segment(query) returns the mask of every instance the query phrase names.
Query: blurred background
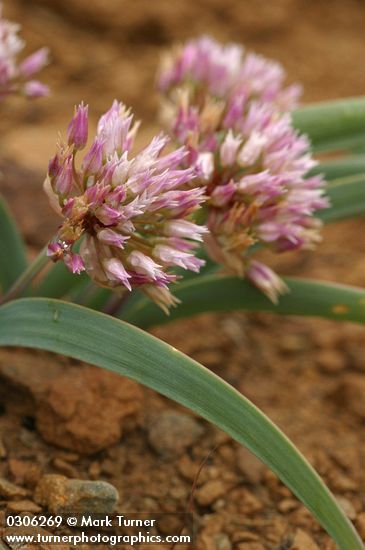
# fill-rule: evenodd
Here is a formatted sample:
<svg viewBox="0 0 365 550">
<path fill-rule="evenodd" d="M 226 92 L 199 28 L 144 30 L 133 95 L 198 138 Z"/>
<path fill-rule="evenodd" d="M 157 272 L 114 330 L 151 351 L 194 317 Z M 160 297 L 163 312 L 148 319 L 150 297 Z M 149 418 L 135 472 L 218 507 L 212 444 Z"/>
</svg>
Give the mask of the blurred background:
<svg viewBox="0 0 365 550">
<path fill-rule="evenodd" d="M 4 16 L 21 23 L 27 54 L 44 45 L 50 48 L 52 62 L 39 77 L 52 88 L 50 98 L 32 102 L 11 98 L 2 105 L 0 144 L 0 191 L 6 196 L 26 238 L 30 254 L 43 245 L 58 225 L 40 188 L 60 130 L 64 135 L 75 105 L 82 100 L 89 104 L 92 124 L 116 97 L 126 103 L 143 122 L 138 143 L 144 143 L 157 129 L 158 98 L 154 88 L 155 73 L 161 53 L 172 44 L 205 33 L 223 41 L 234 41 L 281 62 L 288 72 L 288 82 L 301 82 L 304 87 L 303 102 L 365 94 L 365 0 L 122 0 L 4 0 Z M 113 394 L 119 383 L 113 377 L 75 369 L 69 362 L 23 352 L 17 353 L 0 352 L 0 382 L 11 387 L 13 402 L 18 392 L 28 395 L 34 435 L 29 453 L 16 438 L 20 412 L 0 422 L 11 441 L 10 460 L 32 456 L 40 471 L 62 471 L 55 443 L 65 449 L 62 460 L 73 465 L 62 470 L 72 477 L 106 477 L 127 494 L 133 509 L 159 509 L 163 500 L 171 510 L 178 509 L 189 496 L 192 481 L 201 461 L 216 443 L 220 446 L 207 465 L 200 480 L 196 503 L 203 535 L 199 536 L 197 550 L 263 550 L 267 549 L 334 550 L 334 546 L 276 478 L 216 430 L 205 427 L 197 446 L 182 448 L 171 462 L 162 460 L 151 439 L 146 416 L 177 408 L 150 391 L 142 394 L 134 387 L 137 397 L 129 412 L 134 419 L 120 444 L 117 428 L 109 435 L 110 417 L 119 427 L 122 398 Z M 197 359 L 229 381 L 268 413 L 311 459 L 365 537 L 365 406 L 364 328 L 342 323 L 237 313 L 227 315 L 206 315 L 153 330 L 155 334 Z M 356 219 L 324 228 L 324 241 L 317 251 L 266 258 L 267 262 L 281 273 L 318 278 L 365 286 L 365 244 L 364 219 Z M 0 470 L 15 478 L 18 471 L 11 461 L 0 464 Z M 71 401 L 71 420 L 53 404 Z M 104 420 L 100 414 L 109 396 L 114 404 Z M 101 443 L 92 442 L 95 434 L 109 433 Z M 83 388 L 85 402 L 76 391 L 70 395 L 70 387 Z M 75 460 L 65 458 L 65 453 L 77 453 Z M 103 449 L 91 458 L 81 457 Z"/>
</svg>

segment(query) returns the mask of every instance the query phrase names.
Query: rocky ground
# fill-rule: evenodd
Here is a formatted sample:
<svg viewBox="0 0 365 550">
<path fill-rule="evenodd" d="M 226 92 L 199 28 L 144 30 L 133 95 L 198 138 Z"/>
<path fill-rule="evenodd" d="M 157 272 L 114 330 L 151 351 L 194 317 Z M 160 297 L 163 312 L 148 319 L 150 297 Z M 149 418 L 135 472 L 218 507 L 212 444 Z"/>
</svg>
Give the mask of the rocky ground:
<svg viewBox="0 0 365 550">
<path fill-rule="evenodd" d="M 0 517 L 7 511 L 26 512 L 60 511 L 65 502 L 82 509 L 92 490 L 102 511 L 113 508 L 121 513 L 185 511 L 191 501 L 197 529 L 196 550 L 332 550 L 336 548 L 308 513 L 270 471 L 228 437 L 180 407 L 133 382 L 77 362 L 34 351 L 4 349 L 0 353 Z M 236 40 L 284 62 L 291 79 L 304 82 L 306 101 L 363 93 L 363 33 L 365 9 L 359 0 L 338 1 L 276 0 L 272 2 L 228 0 L 223 4 L 215 0 L 135 2 L 88 0 L 15 0 L 5 2 L 6 15 L 23 23 L 25 36 L 33 48 L 47 44 L 52 49 L 53 63 L 43 76 L 52 86 L 53 96 L 39 103 L 8 102 L 2 113 L 0 166 L 3 174 L 0 187 L 18 218 L 31 256 L 53 232 L 57 224 L 42 193 L 40 184 L 59 129 L 64 129 L 75 101 L 89 101 L 94 121 L 116 95 L 128 103 L 145 122 L 141 142 L 155 130 L 156 95 L 152 92 L 155 67 L 161 50 L 173 40 L 210 31 L 218 38 Z M 262 409 L 289 435 L 321 474 L 365 539 L 365 399 L 364 327 L 319 320 L 235 313 L 203 316 L 155 328 L 152 332 L 207 366 L 234 385 Z M 319 252 L 267 259 L 282 273 L 320 278 L 365 286 L 363 219 L 326 227 Z"/>
</svg>

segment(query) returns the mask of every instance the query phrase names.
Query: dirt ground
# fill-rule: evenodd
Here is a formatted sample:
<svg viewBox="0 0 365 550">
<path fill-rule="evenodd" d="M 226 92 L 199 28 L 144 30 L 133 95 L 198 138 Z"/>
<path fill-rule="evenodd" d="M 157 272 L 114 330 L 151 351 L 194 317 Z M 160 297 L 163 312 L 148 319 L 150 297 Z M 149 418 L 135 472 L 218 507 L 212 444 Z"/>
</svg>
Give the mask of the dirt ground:
<svg viewBox="0 0 365 550">
<path fill-rule="evenodd" d="M 119 512 L 170 512 L 185 511 L 201 461 L 209 456 L 198 478 L 192 501 L 197 529 L 196 550 L 335 550 L 335 546 L 309 514 L 269 470 L 222 433 L 166 399 L 127 380 L 86 365 L 44 353 L 11 349 L 0 351 L 0 511 L 45 511 L 46 505 L 34 491 L 43 474 L 56 473 L 71 478 L 109 481 L 120 491 Z M 54 60 L 42 77 L 52 88 L 52 97 L 32 104 L 12 99 L 3 105 L 0 144 L 1 189 L 19 221 L 31 255 L 50 237 L 57 225 L 40 187 L 59 129 L 64 130 L 76 102 L 89 102 L 93 122 L 117 96 L 131 106 L 143 121 L 140 143 L 156 130 L 157 97 L 153 89 L 154 73 L 161 51 L 172 42 L 207 32 L 219 39 L 238 41 L 285 64 L 289 80 L 302 82 L 305 87 L 304 101 L 364 94 L 365 5 L 362 0 L 274 0 L 268 3 L 261 0 L 173 0 L 108 0 L 5 0 L 5 16 L 21 22 L 30 50 L 48 44 Z M 325 480 L 365 540 L 365 329 L 351 324 L 259 314 L 204 315 L 153 329 L 153 333 L 191 356 L 233 384 L 272 418 L 304 453 Z M 365 286 L 365 242 L 362 219 L 326 227 L 319 251 L 267 259 L 282 274 L 306 276 Z M 17 486 L 11 490 L 4 488 L 3 477 Z M 173 434 L 165 427 L 173 425 Z"/>
</svg>

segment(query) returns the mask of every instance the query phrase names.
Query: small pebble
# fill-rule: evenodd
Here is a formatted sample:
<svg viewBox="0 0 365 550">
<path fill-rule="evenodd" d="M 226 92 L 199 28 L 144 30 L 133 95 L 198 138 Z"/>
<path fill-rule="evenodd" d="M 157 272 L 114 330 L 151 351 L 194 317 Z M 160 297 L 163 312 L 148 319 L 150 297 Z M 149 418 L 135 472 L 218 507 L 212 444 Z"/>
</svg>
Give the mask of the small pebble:
<svg viewBox="0 0 365 550">
<path fill-rule="evenodd" d="M 336 471 L 334 475 L 331 476 L 332 486 L 333 489 L 339 492 L 354 491 L 358 490 L 358 484 L 352 479 L 346 475 L 338 471 Z"/>
<path fill-rule="evenodd" d="M 298 508 L 298 502 L 293 499 L 283 499 L 278 505 L 278 509 L 281 513 L 286 514 Z"/>
<path fill-rule="evenodd" d="M 21 487 L 18 486 L 14 484 L 3 478 L 0 478 L 0 497 L 7 499 L 17 498 L 18 497 L 23 497 L 27 495 L 27 491 Z"/>
<path fill-rule="evenodd" d="M 99 462 L 97 461 L 93 461 L 90 465 L 88 471 L 90 477 L 94 480 L 98 478 L 100 476 L 101 472 L 101 466 Z"/>
<path fill-rule="evenodd" d="M 283 335 L 281 340 L 278 343 L 279 348 L 283 353 L 288 354 L 296 353 L 306 348 L 308 344 L 306 340 L 303 336 L 294 334 L 289 334 L 287 335 Z"/>
<path fill-rule="evenodd" d="M 336 496 L 336 499 L 341 508 L 346 515 L 350 520 L 354 520 L 357 516 L 357 512 L 352 504 L 349 500 L 342 496 Z"/>
<path fill-rule="evenodd" d="M 235 532 L 232 538 L 233 543 L 246 542 L 255 542 L 259 541 L 259 536 L 255 533 L 248 531 L 239 531 Z"/>
<path fill-rule="evenodd" d="M 34 514 L 41 512 L 41 507 L 29 500 L 21 500 L 17 501 L 11 502 L 7 504 L 7 508 L 8 510 L 20 513 L 21 512 L 27 512 L 36 513 Z"/>
<path fill-rule="evenodd" d="M 200 505 L 204 506 L 208 506 L 214 503 L 218 498 L 222 497 L 226 494 L 227 488 L 225 484 L 219 479 L 215 479 L 207 482 L 201 487 L 196 491 L 195 499 Z"/>
<path fill-rule="evenodd" d="M 58 451 L 56 457 L 55 455 L 55 459 L 60 459 L 63 461 L 73 463 L 78 462 L 81 456 L 75 453 L 64 451 Z"/>
<path fill-rule="evenodd" d="M 197 475 L 199 468 L 199 463 L 193 462 L 189 456 L 183 455 L 179 460 L 177 464 L 178 470 L 182 477 L 190 481 L 194 481 Z M 200 479 L 200 475 L 197 481 L 198 485 L 201 478 Z"/>
<path fill-rule="evenodd" d="M 318 546 L 315 542 L 310 535 L 301 529 L 297 529 L 293 542 L 291 549 L 292 550 L 320 550 Z"/>
<path fill-rule="evenodd" d="M 180 455 L 189 447 L 194 444 L 197 439 L 202 436 L 204 430 L 200 423 L 190 415 L 174 411 L 167 410 L 162 412 L 151 421 L 148 427 L 148 436 L 149 442 L 153 449 L 160 455 L 168 457 L 175 457 Z"/>
<path fill-rule="evenodd" d="M 100 466 L 101 468 L 101 472 L 106 475 L 108 476 L 112 476 L 115 474 L 116 470 L 116 466 L 115 461 L 107 458 L 103 460 Z"/>
<path fill-rule="evenodd" d="M 264 466 L 262 462 L 246 448 L 240 447 L 237 452 L 237 466 L 240 472 L 244 475 L 245 479 L 253 484 L 259 483 L 262 477 Z"/>
<path fill-rule="evenodd" d="M 78 474 L 78 473 L 77 469 L 68 462 L 60 458 L 56 457 L 53 461 L 53 464 L 56 469 L 63 474 L 64 474 L 68 477 L 75 478 Z"/>
<path fill-rule="evenodd" d="M 35 491 L 35 499 L 37 503 L 48 508 L 50 512 L 55 514 L 64 513 L 93 513 L 106 514 L 114 512 L 118 503 L 119 497 L 118 492 L 115 487 L 109 483 L 102 481 L 94 481 L 73 479 L 69 479 L 63 476 L 54 474 L 47 474 L 41 479 Z"/>
<path fill-rule="evenodd" d="M 10 458 L 8 461 L 9 472 L 13 478 L 15 483 L 19 485 L 23 485 L 29 487 L 34 487 L 38 482 L 40 478 L 41 474 L 41 468 L 40 464 L 34 461 L 26 460 L 22 460 L 14 458 Z"/>
<path fill-rule="evenodd" d="M 246 336 L 244 328 L 242 321 L 241 322 L 237 319 L 233 317 L 227 317 L 222 320 L 221 323 L 222 330 L 231 338 L 236 345 L 241 345 L 246 340 Z"/>
<path fill-rule="evenodd" d="M 361 512 L 356 518 L 355 524 L 361 537 L 361 538 L 365 540 L 365 512 Z"/>
<path fill-rule="evenodd" d="M 220 499 L 216 500 L 212 506 L 212 509 L 217 512 L 225 508 L 226 508 L 227 504 L 226 500 L 223 498 L 218 498 Z"/>
<path fill-rule="evenodd" d="M 223 533 L 219 533 L 215 535 L 214 536 L 215 550 L 230 550 L 232 549 L 232 545 L 229 538 L 227 534 Z"/>
<path fill-rule="evenodd" d="M 262 510 L 264 505 L 261 499 L 260 500 L 257 496 L 247 489 L 243 487 L 240 487 L 232 492 L 232 497 L 237 503 L 238 508 L 240 512 L 246 516 L 252 516 L 256 514 Z"/>
<path fill-rule="evenodd" d="M 329 374 L 335 374 L 345 369 L 346 367 L 346 360 L 345 356 L 341 354 L 337 351 L 330 349 L 324 349 L 319 352 L 316 357 L 317 363 L 321 369 L 323 371 Z"/>
</svg>

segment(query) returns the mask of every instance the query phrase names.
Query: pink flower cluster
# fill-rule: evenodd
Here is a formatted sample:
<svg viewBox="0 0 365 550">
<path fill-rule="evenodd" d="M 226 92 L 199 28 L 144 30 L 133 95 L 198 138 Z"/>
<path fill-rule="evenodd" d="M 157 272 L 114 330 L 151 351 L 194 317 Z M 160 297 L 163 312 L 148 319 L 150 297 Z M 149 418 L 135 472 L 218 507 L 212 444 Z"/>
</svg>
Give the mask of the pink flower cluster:
<svg viewBox="0 0 365 550">
<path fill-rule="evenodd" d="M 178 86 L 189 84 L 189 91 L 191 95 L 191 106 L 201 108 L 207 99 L 206 94 L 209 94 L 212 98 L 221 99 L 232 107 L 238 102 L 255 99 L 268 103 L 274 103 L 280 110 L 285 111 L 293 109 L 296 105 L 301 92 L 301 87 L 297 85 L 284 87 L 285 72 L 280 64 L 252 52 L 246 52 L 243 46 L 233 43 L 223 45 L 208 36 L 203 36 L 198 39 L 189 41 L 182 47 L 176 47 L 173 51 L 166 54 L 162 61 L 158 77 L 158 86 L 160 90 L 166 92 Z"/>
<path fill-rule="evenodd" d="M 245 51 L 235 44 L 222 46 L 207 36 L 191 42 L 169 55 L 162 65 L 159 77 L 159 87 L 164 95 L 162 114 L 174 139 L 188 148 L 190 154 L 183 161 L 195 167 L 200 183 L 205 186 L 208 197 L 207 223 L 209 232 L 204 242 L 211 257 L 237 275 L 248 277 L 274 301 L 285 289 L 284 283 L 266 266 L 254 260 L 246 253 L 252 245 L 259 244 L 279 252 L 301 248 L 312 248 L 320 239 L 319 231 L 321 224 L 313 215 L 316 210 L 327 207 L 322 177 L 306 177 L 307 172 L 316 164 L 309 153 L 310 145 L 306 137 L 298 134 L 293 128 L 289 111 L 295 106 L 299 92 L 298 86 L 284 88 L 284 72 L 280 65 Z"/>
<path fill-rule="evenodd" d="M 133 157 L 129 156 L 139 124 L 133 124 L 133 117 L 123 104 L 114 101 L 112 107 L 100 118 L 95 139 L 77 167 L 76 161 L 77 153 L 85 148 L 88 137 L 88 108 L 82 104 L 77 108 L 68 129 L 68 143 L 59 142 L 56 156 L 50 161 L 45 189 L 54 208 L 64 218 L 56 238 L 49 246 L 48 254 L 54 261 L 63 260 L 71 272 L 78 273 L 85 269 L 93 281 L 99 285 L 118 291 L 139 287 L 165 311 L 177 301 L 169 292 L 169 285 L 178 278 L 172 269 L 177 267 L 198 272 L 203 262 L 193 254 L 206 229 L 191 222 L 191 215 L 204 200 L 204 187 L 194 188 L 190 185 L 194 174 L 194 168 L 181 168 L 187 153 L 184 146 L 165 155 L 161 153 L 170 139 L 161 134 L 155 137 L 147 147 Z M 73 251 L 73 245 L 82 238 L 79 255 Z"/>
<path fill-rule="evenodd" d="M 26 58 L 19 64 L 17 60 L 18 55 L 24 47 L 24 43 L 18 35 L 19 25 L 11 22 L 2 17 L 2 6 L 0 2 L 0 100 L 13 93 L 23 93 L 28 97 L 33 98 L 42 97 L 48 94 L 48 87 L 32 77 L 48 63 L 48 48 L 42 48 Z"/>
<path fill-rule="evenodd" d="M 290 116 L 299 96 L 299 86 L 284 87 L 285 73 L 280 65 L 248 52 L 234 44 L 223 46 L 206 36 L 175 50 L 165 59 L 159 75 L 159 87 L 163 94 L 163 113 L 171 133 L 179 148 L 167 154 L 162 153 L 169 140 L 164 134 L 158 135 L 137 156 L 129 157 L 137 130 L 129 110 L 116 101 L 100 119 L 94 141 L 77 164 L 77 154 L 86 147 L 88 136 L 88 109 L 82 104 L 78 107 L 68 129 L 68 143 L 59 142 L 56 156 L 51 160 L 45 186 L 52 204 L 63 219 L 57 235 L 49 247 L 49 256 L 55 261 L 62 259 L 73 274 L 86 270 L 96 284 L 119 291 L 139 287 L 166 311 L 176 302 L 169 290 L 169 285 L 178 279 L 174 269 L 178 267 L 198 272 L 203 262 L 194 253 L 202 240 L 211 258 L 234 274 L 247 277 L 274 302 L 287 290 L 285 284 L 269 267 L 254 259 L 254 248 L 266 247 L 276 252 L 313 247 L 320 239 L 320 222 L 313 216 L 316 211 L 327 206 L 321 176 L 307 177 L 308 171 L 315 165 L 307 138 L 294 130 Z M 193 222 L 193 215 L 203 202 L 207 228 Z M 81 239 L 80 253 L 74 253 L 73 246 Z"/>
</svg>

